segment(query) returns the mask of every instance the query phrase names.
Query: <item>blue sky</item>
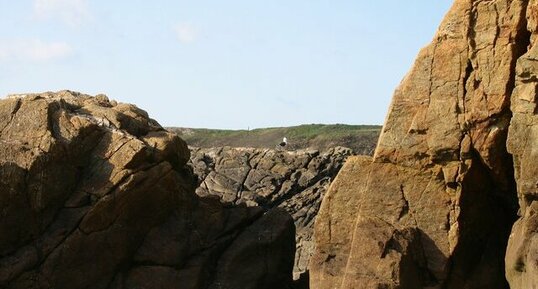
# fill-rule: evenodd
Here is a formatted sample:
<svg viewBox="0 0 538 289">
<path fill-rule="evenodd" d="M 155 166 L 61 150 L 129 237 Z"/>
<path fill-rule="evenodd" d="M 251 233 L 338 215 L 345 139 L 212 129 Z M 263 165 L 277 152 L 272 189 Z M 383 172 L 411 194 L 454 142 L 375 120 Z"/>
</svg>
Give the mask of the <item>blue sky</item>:
<svg viewBox="0 0 538 289">
<path fill-rule="evenodd" d="M 398 0 L 359 1 L 355 0 L 283 0 L 263 1 L 231 0 L 225 1 L 163 0 L 159 1 L 51 0 L 0 0 L 0 97 L 12 93 L 51 91 L 67 89 L 93 94 L 103 93 L 118 101 L 135 103 L 163 125 L 236 129 L 318 123 L 382 124 L 394 89 L 410 67 L 419 49 L 429 43 L 452 1 Z"/>
</svg>

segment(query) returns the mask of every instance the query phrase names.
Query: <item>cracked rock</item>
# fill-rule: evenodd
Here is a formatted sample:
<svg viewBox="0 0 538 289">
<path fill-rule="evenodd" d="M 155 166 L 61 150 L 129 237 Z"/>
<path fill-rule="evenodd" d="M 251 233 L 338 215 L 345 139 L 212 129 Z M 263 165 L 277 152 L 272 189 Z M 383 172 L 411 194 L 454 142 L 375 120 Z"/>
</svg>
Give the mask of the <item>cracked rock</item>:
<svg viewBox="0 0 538 289">
<path fill-rule="evenodd" d="M 421 50 L 412 68 L 396 90 L 373 158 L 352 157 L 346 163 L 326 194 L 316 221 L 314 232 L 316 247 L 310 266 L 310 285 L 312 289 L 377 288 L 455 288 L 536 288 L 536 200 L 537 167 L 536 70 L 535 42 L 537 1 L 511 0 L 482 0 L 464 1 L 456 0 L 441 24 L 431 44 Z M 512 229 L 519 210 L 520 218 Z"/>
<path fill-rule="evenodd" d="M 221 147 L 219 148 L 192 148 L 191 161 L 195 173 L 199 179 L 200 186 L 196 189 L 196 193 L 201 196 L 217 196 L 223 203 L 244 204 L 251 206 L 261 206 L 267 209 L 278 207 L 284 209 L 292 216 L 297 230 L 296 241 L 297 246 L 294 270 L 294 279 L 298 278 L 308 270 L 310 257 L 313 251 L 313 242 L 312 237 L 314 221 L 324 194 L 345 161 L 353 153 L 349 148 L 337 147 L 322 152 L 315 150 L 281 151 L 266 149 Z"/>
<path fill-rule="evenodd" d="M 223 206 L 218 200 L 198 197 L 195 193 L 196 179 L 187 163 L 189 156 L 187 145 L 176 135 L 165 130 L 142 110 L 133 105 L 114 102 L 102 95 L 95 97 L 69 91 L 12 96 L 0 101 L 0 288 L 12 289 L 81 288 L 109 289 L 160 288 L 166 289 L 247 288 L 287 288 L 291 287 L 295 238 L 295 228 L 290 214 L 278 209 L 266 211 L 259 207 Z M 239 268 L 249 268 L 249 274 L 238 274 Z"/>
</svg>

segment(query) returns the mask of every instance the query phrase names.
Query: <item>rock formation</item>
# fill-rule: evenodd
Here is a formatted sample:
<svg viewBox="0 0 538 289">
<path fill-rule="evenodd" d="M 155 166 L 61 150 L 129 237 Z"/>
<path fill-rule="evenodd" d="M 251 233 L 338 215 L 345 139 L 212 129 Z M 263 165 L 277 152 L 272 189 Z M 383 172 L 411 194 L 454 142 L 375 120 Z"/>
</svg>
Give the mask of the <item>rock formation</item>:
<svg viewBox="0 0 538 289">
<path fill-rule="evenodd" d="M 282 209 L 265 211 L 260 207 L 224 206 L 217 200 L 197 197 L 194 191 L 196 182 L 188 163 L 189 151 L 185 143 L 174 134 L 168 132 L 135 106 L 110 101 L 103 95 L 92 97 L 66 91 L 11 97 L 0 101 L 0 237 L 0 288 L 17 289 L 58 288 L 92 288 L 126 289 L 143 288 L 221 289 L 242 288 L 290 288 L 295 244 L 293 219 Z"/>
<path fill-rule="evenodd" d="M 195 190 L 199 196 L 215 195 L 223 202 L 235 204 L 245 204 L 249 206 L 261 206 L 267 209 L 278 207 L 285 209 L 293 218 L 296 228 L 296 242 L 297 246 L 294 271 L 294 277 L 298 279 L 300 274 L 307 271 L 310 257 L 313 251 L 312 237 L 314 220 L 318 212 L 322 198 L 330 183 L 339 171 L 345 160 L 352 153 L 350 149 L 338 147 L 322 152 L 316 150 L 278 151 L 268 149 L 240 148 L 223 147 L 210 149 L 192 148 L 191 159 L 195 174 L 199 177 L 199 187 Z"/>
<path fill-rule="evenodd" d="M 326 195 L 315 225 L 316 250 L 311 262 L 311 288 L 509 288 L 533 288 L 537 287 L 538 257 L 538 158 L 537 75 L 536 34 L 538 22 L 538 1 L 508 0 L 456 0 L 437 32 L 433 42 L 421 51 L 413 67 L 396 91 L 373 159 L 358 157 L 349 159 Z M 512 226 L 519 214 L 520 219 Z"/>
<path fill-rule="evenodd" d="M 291 288 L 296 222 L 300 250 L 308 249 L 309 233 L 319 200 L 346 153 L 285 153 L 266 150 L 230 149 L 196 150 L 192 159 L 199 182 L 188 165 L 189 151 L 183 140 L 168 132 L 133 105 L 115 103 L 104 96 L 91 97 L 67 91 L 11 97 L 0 102 L 0 288 L 15 289 L 67 288 L 118 289 L 151 288 L 221 289 L 250 288 Z M 420 52 L 415 64 L 396 91 L 374 157 L 350 156 L 323 199 L 314 227 L 315 251 L 309 263 L 311 289 L 385 288 L 472 289 L 529 289 L 538 287 L 538 0 L 457 0 L 442 23 L 432 43 Z M 305 269 L 308 256 L 301 250 L 295 262 L 297 273 Z"/>
<path fill-rule="evenodd" d="M 508 150 L 513 156 L 519 203 L 519 213 L 520 219 L 515 223 L 510 236 L 506 257 L 506 275 L 512 288 L 538 288 L 538 106 L 537 90 L 538 86 L 538 66 L 536 62 L 538 58 L 538 1 L 529 1 L 525 15 L 527 22 L 527 27 L 530 38 L 528 50 L 523 56 L 518 59 L 515 72 L 515 87 L 512 94 L 511 103 L 511 109 L 513 113 L 509 129 L 508 142 Z"/>
</svg>

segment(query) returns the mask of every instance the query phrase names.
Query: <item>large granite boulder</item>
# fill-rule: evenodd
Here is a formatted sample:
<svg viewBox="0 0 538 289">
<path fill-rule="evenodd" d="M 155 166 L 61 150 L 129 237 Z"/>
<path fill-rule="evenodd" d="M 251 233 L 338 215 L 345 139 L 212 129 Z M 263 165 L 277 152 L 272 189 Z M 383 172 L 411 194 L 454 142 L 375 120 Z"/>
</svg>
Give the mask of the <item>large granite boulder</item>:
<svg viewBox="0 0 538 289">
<path fill-rule="evenodd" d="M 224 206 L 216 199 L 198 197 L 195 193 L 196 180 L 188 164 L 189 151 L 185 143 L 174 134 L 168 132 L 136 106 L 110 101 L 104 96 L 91 97 L 67 91 L 62 92 L 12 96 L 0 101 L 0 288 L 17 289 L 60 288 L 107 288 L 111 289 L 158 288 L 196 289 L 201 288 L 288 288 L 291 283 L 295 244 L 293 219 L 283 209 L 266 210 L 258 207 Z"/>
<path fill-rule="evenodd" d="M 536 115 L 537 69 L 535 51 L 537 16 L 536 1 L 510 0 L 456 0 L 437 32 L 432 43 L 421 51 L 413 67 L 396 91 L 373 159 L 353 158 L 348 161 L 326 195 L 315 225 L 316 250 L 311 262 L 311 288 L 509 288 L 505 273 L 505 254 L 507 246 L 506 269 L 511 288 L 536 288 L 537 240 L 536 201 L 538 130 Z M 521 219 L 512 227 L 519 210 Z"/>
<path fill-rule="evenodd" d="M 199 196 L 218 196 L 223 203 L 240 204 L 245 204 L 249 206 L 261 206 L 267 209 L 279 207 L 290 213 L 295 223 L 296 229 L 296 253 L 294 271 L 294 278 L 307 278 L 307 275 L 299 276 L 308 271 L 308 265 L 313 249 L 313 242 L 312 237 L 314 221 L 319 209 L 321 201 L 330 184 L 352 151 L 348 148 L 336 147 L 321 152 L 316 150 L 279 151 L 267 149 L 220 147 L 218 148 L 192 148 L 191 162 L 200 184 L 196 191 Z"/>
</svg>

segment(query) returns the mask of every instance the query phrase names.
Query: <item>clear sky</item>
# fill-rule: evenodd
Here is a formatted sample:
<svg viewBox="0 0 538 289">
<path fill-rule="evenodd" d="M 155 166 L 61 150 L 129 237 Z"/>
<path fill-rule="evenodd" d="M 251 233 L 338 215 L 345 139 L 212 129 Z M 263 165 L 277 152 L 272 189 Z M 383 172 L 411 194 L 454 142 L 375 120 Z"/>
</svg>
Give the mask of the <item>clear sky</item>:
<svg viewBox="0 0 538 289">
<path fill-rule="evenodd" d="M 410 67 L 419 49 L 429 43 L 452 1 L 403 0 L 280 0 L 264 1 L 242 0 L 162 0 L 158 1 L 54 0 L 0 0 L 0 97 L 12 93 L 51 91 L 68 89 L 90 94 L 106 93 L 111 99 L 136 104 L 165 126 L 176 126 L 242 129 L 315 123 L 382 124 L 394 89 Z"/>
</svg>

